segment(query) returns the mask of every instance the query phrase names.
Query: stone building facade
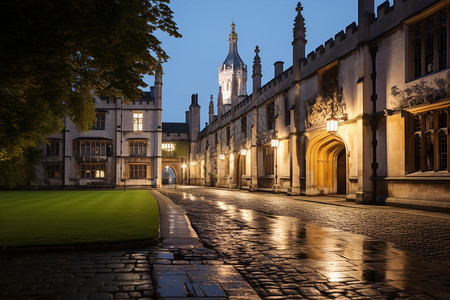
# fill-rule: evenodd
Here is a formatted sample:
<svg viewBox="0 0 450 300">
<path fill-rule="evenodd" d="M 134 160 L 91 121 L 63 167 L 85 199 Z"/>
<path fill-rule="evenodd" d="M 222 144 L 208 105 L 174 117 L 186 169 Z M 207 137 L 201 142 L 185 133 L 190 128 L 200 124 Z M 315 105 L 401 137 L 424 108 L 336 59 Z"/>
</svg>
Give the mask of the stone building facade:
<svg viewBox="0 0 450 300">
<path fill-rule="evenodd" d="M 375 14 L 374 0 L 358 0 L 358 25 L 354 22 L 308 55 L 305 54 L 306 36 L 301 3 L 297 5 L 292 44 L 293 65 L 284 70 L 283 62 L 275 62 L 275 76 L 262 87 L 261 58 L 256 46 L 252 70 L 252 95 L 246 96 L 240 89 L 246 68 L 237 52 L 237 35 L 233 24 L 230 36 L 230 52 L 240 68 L 226 68 L 228 56 L 219 72 L 236 70 L 235 75 L 219 73 L 219 91 L 216 114 L 213 98 L 209 107 L 209 124 L 191 141 L 189 181 L 207 185 L 213 183 L 225 187 L 284 192 L 290 195 L 317 195 L 342 194 L 349 200 L 359 203 L 385 203 L 395 205 L 407 205 L 439 210 L 450 210 L 450 163 L 448 159 L 450 116 L 450 52 L 448 22 L 450 4 L 449 0 L 394 0 L 393 6 L 387 1 L 378 6 Z"/>
<path fill-rule="evenodd" d="M 97 118 L 96 122 L 90 131 L 85 133 L 79 132 L 74 124 L 67 117 L 65 121 L 65 127 L 61 133 L 50 136 L 48 144 L 43 147 L 43 158 L 36 171 L 37 179 L 35 185 L 42 187 L 106 187 L 133 186 L 156 187 L 161 186 L 161 160 L 162 124 L 161 116 L 162 108 L 162 75 L 160 71 L 155 77 L 155 85 L 139 100 L 123 103 L 120 98 L 113 101 L 107 98 L 94 96 Z"/>
</svg>

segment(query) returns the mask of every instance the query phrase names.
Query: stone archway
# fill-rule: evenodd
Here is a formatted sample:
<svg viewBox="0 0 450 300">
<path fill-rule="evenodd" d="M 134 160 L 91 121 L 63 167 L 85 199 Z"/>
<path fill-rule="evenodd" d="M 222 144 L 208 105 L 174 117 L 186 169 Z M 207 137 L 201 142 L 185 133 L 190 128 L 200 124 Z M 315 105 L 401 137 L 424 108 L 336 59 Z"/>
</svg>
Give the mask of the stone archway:
<svg viewBox="0 0 450 300">
<path fill-rule="evenodd" d="M 175 181 L 177 180 L 176 173 L 173 167 L 165 165 L 162 169 L 162 184 L 174 184 L 178 183 Z"/>
<path fill-rule="evenodd" d="M 306 152 L 306 195 L 334 194 L 341 193 L 347 194 L 347 153 L 345 144 L 342 138 L 335 134 L 324 133 L 313 139 L 309 143 Z"/>
</svg>

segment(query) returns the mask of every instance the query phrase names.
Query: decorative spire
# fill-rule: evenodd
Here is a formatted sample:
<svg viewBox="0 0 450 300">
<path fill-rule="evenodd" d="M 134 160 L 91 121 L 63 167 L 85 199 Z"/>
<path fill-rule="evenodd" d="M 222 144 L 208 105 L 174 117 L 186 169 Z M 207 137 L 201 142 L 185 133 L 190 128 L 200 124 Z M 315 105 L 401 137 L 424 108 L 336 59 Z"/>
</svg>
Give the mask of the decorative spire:
<svg viewBox="0 0 450 300">
<path fill-rule="evenodd" d="M 234 20 L 231 25 L 231 32 L 229 36 L 229 39 L 230 43 L 233 39 L 233 41 L 237 41 L 237 32 L 236 34 L 235 29 L 236 25 L 234 24 Z"/>
<path fill-rule="evenodd" d="M 300 39 L 306 43 L 306 38 L 305 40 L 306 33 L 305 24 L 305 20 L 301 13 L 303 9 L 303 8 L 300 2 L 299 1 L 296 8 L 297 14 L 297 15 L 294 21 L 294 25 L 293 32 L 294 39 L 293 43 L 297 42 Z"/>
<path fill-rule="evenodd" d="M 238 53 L 237 46 L 237 41 L 238 39 L 237 34 L 235 30 L 236 25 L 235 27 L 234 21 L 231 25 L 231 32 L 229 36 L 229 51 L 227 56 L 225 60 L 222 65 L 225 65 L 225 67 L 244 67 L 244 63 L 240 57 Z"/>
<path fill-rule="evenodd" d="M 214 106 L 213 99 L 213 95 L 211 95 L 210 98 L 209 108 L 209 112 L 210 114 L 214 114 Z"/>
<path fill-rule="evenodd" d="M 255 55 L 253 63 L 253 76 L 261 75 L 262 74 L 261 65 L 261 59 L 259 55 L 260 49 L 259 51 L 259 46 L 256 46 L 255 51 L 256 54 Z"/>
</svg>

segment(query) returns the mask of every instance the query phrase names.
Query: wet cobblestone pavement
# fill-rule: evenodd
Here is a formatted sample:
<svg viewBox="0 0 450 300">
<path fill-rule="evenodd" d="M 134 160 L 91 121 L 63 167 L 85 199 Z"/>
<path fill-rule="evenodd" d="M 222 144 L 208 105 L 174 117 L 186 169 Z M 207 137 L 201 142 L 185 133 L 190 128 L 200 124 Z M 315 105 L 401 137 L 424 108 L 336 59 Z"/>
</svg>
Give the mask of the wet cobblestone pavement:
<svg viewBox="0 0 450 300">
<path fill-rule="evenodd" d="M 311 299 L 450 299 L 449 237 L 450 233 L 450 224 L 448 220 L 394 213 L 386 211 L 341 207 L 304 202 L 280 195 L 194 188 L 179 188 L 164 191 L 172 200 L 187 211 L 192 224 L 202 241 L 217 250 L 227 264 L 236 268 L 264 299 L 306 298 Z M 398 250 L 399 245 L 409 251 Z"/>
<path fill-rule="evenodd" d="M 150 266 L 148 262 L 148 257 L 151 249 L 139 251 L 87 251 L 60 253 L 52 253 L 9 255 L 0 256 L 0 299 L 140 299 L 153 299 L 155 294 L 151 279 Z"/>
</svg>

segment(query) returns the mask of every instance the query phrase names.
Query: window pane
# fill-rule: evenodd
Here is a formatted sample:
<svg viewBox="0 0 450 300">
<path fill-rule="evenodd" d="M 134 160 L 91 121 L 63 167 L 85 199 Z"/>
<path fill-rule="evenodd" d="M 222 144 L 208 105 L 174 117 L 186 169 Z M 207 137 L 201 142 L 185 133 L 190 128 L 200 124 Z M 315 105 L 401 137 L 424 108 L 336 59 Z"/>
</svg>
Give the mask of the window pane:
<svg viewBox="0 0 450 300">
<path fill-rule="evenodd" d="M 434 145 L 432 135 L 429 131 L 425 135 L 425 170 L 433 170 L 434 168 Z"/>
<path fill-rule="evenodd" d="M 438 140 L 439 146 L 438 150 L 439 154 L 439 170 L 446 170 L 447 168 L 447 158 L 448 144 L 447 139 L 448 137 L 446 133 L 442 130 L 440 132 L 439 130 Z"/>
</svg>

